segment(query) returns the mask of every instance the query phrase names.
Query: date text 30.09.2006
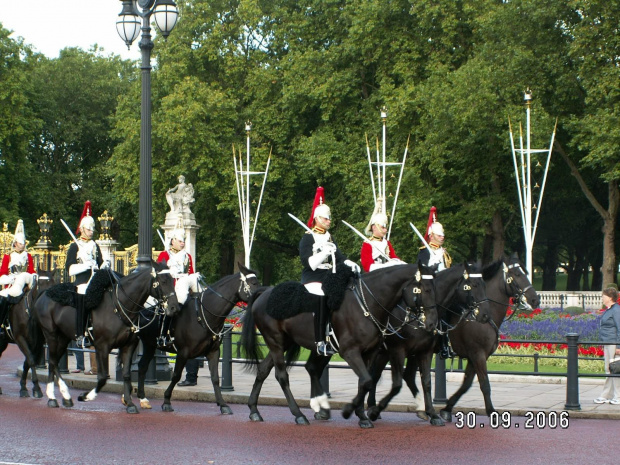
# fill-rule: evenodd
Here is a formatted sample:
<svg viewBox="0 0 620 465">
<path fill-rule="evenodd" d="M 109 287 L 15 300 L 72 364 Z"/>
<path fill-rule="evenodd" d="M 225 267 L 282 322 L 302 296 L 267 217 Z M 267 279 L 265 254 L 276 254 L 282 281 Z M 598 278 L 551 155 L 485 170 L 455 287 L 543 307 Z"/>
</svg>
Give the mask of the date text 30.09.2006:
<svg viewBox="0 0 620 465">
<path fill-rule="evenodd" d="M 511 412 L 506 411 L 501 413 L 497 412 L 493 412 L 488 419 L 488 426 L 493 429 L 507 429 L 511 428 L 534 429 L 542 429 L 546 428 L 553 429 L 567 429 L 569 426 L 569 412 L 565 411 L 558 412 L 554 411 L 525 412 L 524 416 L 512 418 Z M 469 428 L 467 429 L 482 428 L 487 426 L 486 422 L 479 420 L 475 412 L 455 412 L 455 425 L 457 429 Z"/>
</svg>

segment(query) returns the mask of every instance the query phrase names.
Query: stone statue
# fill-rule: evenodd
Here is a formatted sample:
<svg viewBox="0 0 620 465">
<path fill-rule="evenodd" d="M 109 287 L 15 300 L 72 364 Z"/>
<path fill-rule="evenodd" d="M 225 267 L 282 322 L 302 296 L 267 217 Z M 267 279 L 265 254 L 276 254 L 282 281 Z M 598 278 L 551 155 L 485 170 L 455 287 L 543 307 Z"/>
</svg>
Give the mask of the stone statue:
<svg viewBox="0 0 620 465">
<path fill-rule="evenodd" d="M 187 213 L 191 213 L 190 206 L 195 200 L 193 196 L 194 194 L 194 189 L 191 183 L 185 184 L 185 178 L 182 174 L 178 179 L 179 183 L 175 186 L 169 189 L 166 193 L 166 199 L 172 212 Z"/>
</svg>

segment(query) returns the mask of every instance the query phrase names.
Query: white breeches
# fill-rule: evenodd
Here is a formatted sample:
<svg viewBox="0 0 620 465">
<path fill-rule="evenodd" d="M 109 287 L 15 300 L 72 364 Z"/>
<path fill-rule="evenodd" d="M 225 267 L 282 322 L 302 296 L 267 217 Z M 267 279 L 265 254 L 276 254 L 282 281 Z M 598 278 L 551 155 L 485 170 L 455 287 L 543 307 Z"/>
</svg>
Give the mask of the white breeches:
<svg viewBox="0 0 620 465">
<path fill-rule="evenodd" d="M 0 295 L 5 297 L 9 296 L 16 297 L 22 294 L 25 286 L 32 287 L 35 279 L 35 275 L 25 272 L 23 272 L 16 275 L 14 280 L 11 286 L 7 288 L 0 291 Z"/>
<path fill-rule="evenodd" d="M 184 275 L 178 278 L 175 285 L 175 291 L 179 304 L 182 305 L 186 302 L 189 295 L 190 290 L 193 292 L 198 292 L 202 290 L 198 282 L 198 278 L 200 277 L 200 273 L 195 273 L 188 275 Z"/>
<path fill-rule="evenodd" d="M 320 282 L 310 282 L 305 284 L 304 285 L 309 293 L 316 295 L 323 296 L 325 295 L 322 289 L 322 283 Z"/>
</svg>

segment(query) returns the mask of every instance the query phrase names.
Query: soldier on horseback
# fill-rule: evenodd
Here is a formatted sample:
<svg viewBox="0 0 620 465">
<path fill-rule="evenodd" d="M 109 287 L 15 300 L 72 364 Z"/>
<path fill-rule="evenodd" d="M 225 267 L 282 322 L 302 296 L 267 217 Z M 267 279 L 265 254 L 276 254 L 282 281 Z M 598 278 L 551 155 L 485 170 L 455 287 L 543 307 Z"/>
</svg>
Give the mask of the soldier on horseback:
<svg viewBox="0 0 620 465">
<path fill-rule="evenodd" d="M 382 199 L 378 199 L 374 212 L 364 232 L 369 236 L 369 242 L 364 242 L 361 249 L 360 258 L 362 267 L 366 273 L 380 268 L 401 264 L 405 264 L 397 256 L 391 243 L 386 237 L 388 225 L 388 219 L 385 213 L 385 207 Z"/>
<path fill-rule="evenodd" d="M 89 283 L 95 271 L 104 264 L 101 251 L 97 243 L 93 240 L 93 236 L 95 229 L 95 222 L 92 216 L 91 202 L 86 200 L 77 231 L 79 238 L 75 239 L 68 249 L 65 269 L 73 281 L 77 289 L 76 298 L 76 343 L 79 348 L 86 348 L 91 342 L 87 339 L 88 334 L 86 326 L 89 314 L 84 307 L 84 296 Z"/>
<path fill-rule="evenodd" d="M 326 335 L 326 329 L 329 322 L 330 310 L 327 306 L 327 299 L 322 284 L 329 274 L 335 272 L 335 268 L 344 264 L 358 274 L 359 266 L 345 257 L 336 245 L 328 231 L 331 225 L 331 210 L 324 202 L 324 187 L 318 187 L 316 193 L 312 211 L 308 224 L 312 231 L 306 231 L 299 244 L 300 258 L 303 266 L 301 282 L 311 294 L 319 296 L 318 310 L 314 312 L 315 335 L 318 355 L 329 356 L 336 354 Z"/>
<path fill-rule="evenodd" d="M 418 255 L 418 262 L 430 267 L 437 266 L 437 272 L 450 268 L 452 260 L 446 249 L 442 246 L 445 240 L 444 230 L 442 224 L 437 221 L 437 209 L 433 206 L 430 211 L 426 234 L 424 238 L 428 246 L 422 246 Z M 444 359 L 456 357 L 456 353 L 452 349 L 449 339 L 447 328 L 443 320 L 440 321 L 441 341 L 441 346 L 439 354 L 440 358 Z"/>
<path fill-rule="evenodd" d="M 157 262 L 165 262 L 170 270 L 171 275 L 175 281 L 175 291 L 179 305 L 183 305 L 187 300 L 191 292 L 196 306 L 199 293 L 202 289 L 198 281 L 201 277 L 199 273 L 194 273 L 194 266 L 192 256 L 185 248 L 185 243 L 186 235 L 183 223 L 183 218 L 180 213 L 175 229 L 172 231 L 166 244 L 167 250 L 162 251 L 158 257 Z M 170 317 L 165 316 L 162 326 L 162 333 L 159 343 L 160 346 L 170 345 L 175 339 L 171 337 L 170 330 Z"/>
<path fill-rule="evenodd" d="M 27 252 L 23 222 L 20 218 L 16 227 L 12 245 L 13 251 L 9 254 L 4 255 L 0 269 L 0 284 L 6 287 L 0 291 L 0 334 L 4 333 L 4 322 L 7 317 L 10 306 L 14 303 L 18 302 L 21 297 L 26 286 L 32 288 L 34 282 L 36 278 L 36 274 L 32 255 Z"/>
</svg>

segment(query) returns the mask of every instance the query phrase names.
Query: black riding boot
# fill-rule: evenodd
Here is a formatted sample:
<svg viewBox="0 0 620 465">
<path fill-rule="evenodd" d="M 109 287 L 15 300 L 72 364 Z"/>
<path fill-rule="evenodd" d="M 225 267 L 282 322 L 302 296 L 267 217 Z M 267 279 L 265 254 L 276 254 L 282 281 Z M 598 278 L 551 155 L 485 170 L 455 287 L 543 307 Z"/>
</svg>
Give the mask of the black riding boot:
<svg viewBox="0 0 620 465">
<path fill-rule="evenodd" d="M 9 309 L 9 303 L 7 298 L 2 296 L 1 298 L 0 296 L 0 334 L 4 334 L 4 326 L 9 324 L 4 322 L 7 318 Z"/>
<path fill-rule="evenodd" d="M 78 348 L 85 348 L 91 344 L 86 337 L 85 339 L 85 334 L 88 315 L 84 308 L 84 295 L 82 294 L 76 293 L 76 344 Z"/>
<path fill-rule="evenodd" d="M 329 310 L 326 304 L 327 298 L 324 296 L 320 296 L 319 302 L 318 311 L 314 313 L 315 336 L 317 347 L 317 351 L 319 355 L 327 356 L 331 356 L 335 354 L 335 352 L 330 344 L 326 342 L 326 329 L 329 319 Z"/>
</svg>

